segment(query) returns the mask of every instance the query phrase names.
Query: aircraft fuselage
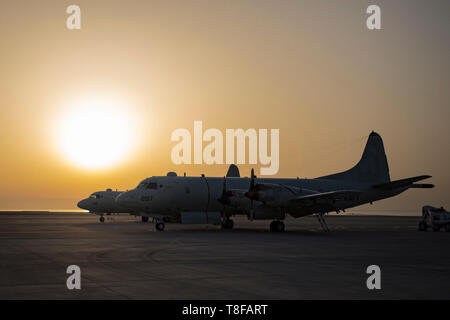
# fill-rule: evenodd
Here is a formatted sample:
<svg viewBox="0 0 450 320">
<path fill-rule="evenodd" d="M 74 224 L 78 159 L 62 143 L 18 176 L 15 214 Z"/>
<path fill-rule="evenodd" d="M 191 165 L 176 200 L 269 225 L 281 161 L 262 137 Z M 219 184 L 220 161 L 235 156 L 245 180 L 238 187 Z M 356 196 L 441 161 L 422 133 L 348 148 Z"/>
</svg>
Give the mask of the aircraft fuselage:
<svg viewBox="0 0 450 320">
<path fill-rule="evenodd" d="M 228 215 L 237 214 L 250 214 L 251 200 L 244 194 L 249 188 L 250 178 L 226 178 L 226 191 L 233 191 L 232 202 L 225 207 L 219 200 L 223 192 L 224 179 L 215 177 L 175 177 L 159 176 L 146 179 L 143 183 L 150 183 L 152 188 L 138 187 L 119 196 L 116 201 L 121 205 L 135 210 L 170 216 L 175 216 L 183 212 L 210 212 L 225 211 Z M 293 179 L 257 178 L 257 184 L 280 186 L 271 189 L 263 201 L 254 201 L 255 219 L 265 219 L 284 218 L 285 214 L 289 214 L 295 217 L 299 217 L 315 213 L 323 213 L 341 210 L 390 197 L 399 194 L 408 188 L 403 188 L 387 191 L 373 190 L 368 185 L 353 183 L 346 181 L 338 181 L 322 179 Z M 328 203 L 314 203 L 306 208 L 297 206 L 283 200 L 297 196 L 349 189 L 361 191 L 357 198 L 349 198 L 332 204 Z"/>
</svg>

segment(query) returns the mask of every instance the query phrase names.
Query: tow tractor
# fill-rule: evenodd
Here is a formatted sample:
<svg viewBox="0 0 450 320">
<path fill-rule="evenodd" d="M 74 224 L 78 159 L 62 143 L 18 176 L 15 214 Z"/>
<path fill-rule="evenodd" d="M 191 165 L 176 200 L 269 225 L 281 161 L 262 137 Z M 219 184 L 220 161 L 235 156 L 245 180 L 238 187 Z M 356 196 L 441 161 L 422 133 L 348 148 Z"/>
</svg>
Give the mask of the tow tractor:
<svg viewBox="0 0 450 320">
<path fill-rule="evenodd" d="M 440 231 L 441 228 L 444 228 L 445 231 L 450 232 L 450 212 L 446 211 L 443 207 L 438 208 L 431 206 L 424 206 L 422 209 L 422 219 L 419 223 L 419 231 L 427 231 L 428 228 L 431 227 L 433 231 Z"/>
</svg>

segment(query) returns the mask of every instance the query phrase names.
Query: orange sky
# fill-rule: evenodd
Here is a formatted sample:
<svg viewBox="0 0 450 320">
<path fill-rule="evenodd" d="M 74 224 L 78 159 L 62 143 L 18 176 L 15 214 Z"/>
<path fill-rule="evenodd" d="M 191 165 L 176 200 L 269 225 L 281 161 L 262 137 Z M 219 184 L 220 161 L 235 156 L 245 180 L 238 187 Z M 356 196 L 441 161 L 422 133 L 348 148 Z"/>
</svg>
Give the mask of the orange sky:
<svg viewBox="0 0 450 320">
<path fill-rule="evenodd" d="M 449 2 L 445 1 L 377 1 L 382 11 L 382 31 L 368 31 L 365 25 L 367 1 L 89 1 L 77 1 L 82 13 L 82 30 L 70 31 L 65 27 L 66 9 L 72 1 L 18 1 L 1 1 L 0 38 L 0 101 L 1 105 L 0 132 L 0 209 L 74 209 L 78 200 L 94 191 L 109 188 L 133 188 L 142 178 L 172 172 L 223 176 L 228 166 L 174 166 L 170 159 L 171 148 L 170 133 L 177 128 L 188 128 L 192 133 L 194 120 L 202 120 L 204 128 L 276 128 L 280 129 L 280 168 L 277 177 L 314 177 L 347 169 L 359 160 L 367 135 L 374 129 L 383 137 L 393 180 L 427 173 L 434 176 L 429 182 L 437 185 L 434 190 L 410 190 L 401 196 L 378 203 L 373 209 L 388 210 L 416 210 L 424 204 L 449 206 L 450 174 L 448 167 L 450 80 Z M 99 170 L 90 170 L 76 166 L 62 155 L 55 142 L 55 131 L 62 114 L 76 101 L 88 97 L 105 97 L 122 101 L 131 117 L 135 118 L 133 150 L 117 165 Z M 241 166 L 241 173 L 249 175 L 250 165 Z"/>
</svg>

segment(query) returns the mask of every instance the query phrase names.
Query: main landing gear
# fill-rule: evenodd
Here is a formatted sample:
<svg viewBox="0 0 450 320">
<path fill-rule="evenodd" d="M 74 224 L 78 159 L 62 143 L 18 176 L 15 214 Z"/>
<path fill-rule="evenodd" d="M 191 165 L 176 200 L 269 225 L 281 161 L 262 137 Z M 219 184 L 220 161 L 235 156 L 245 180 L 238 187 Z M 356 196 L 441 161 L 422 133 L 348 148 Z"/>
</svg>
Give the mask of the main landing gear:
<svg viewBox="0 0 450 320">
<path fill-rule="evenodd" d="M 232 229 L 234 225 L 234 224 L 233 220 L 229 219 L 230 218 L 226 218 L 224 219 L 223 220 L 221 225 L 222 227 L 222 229 Z"/>
<path fill-rule="evenodd" d="M 270 223 L 270 231 L 273 232 L 284 232 L 285 230 L 285 226 L 283 222 L 278 220 L 275 220 Z"/>
<path fill-rule="evenodd" d="M 160 231 L 164 231 L 165 225 L 165 223 L 163 222 L 157 222 L 155 225 L 156 230 Z"/>
</svg>

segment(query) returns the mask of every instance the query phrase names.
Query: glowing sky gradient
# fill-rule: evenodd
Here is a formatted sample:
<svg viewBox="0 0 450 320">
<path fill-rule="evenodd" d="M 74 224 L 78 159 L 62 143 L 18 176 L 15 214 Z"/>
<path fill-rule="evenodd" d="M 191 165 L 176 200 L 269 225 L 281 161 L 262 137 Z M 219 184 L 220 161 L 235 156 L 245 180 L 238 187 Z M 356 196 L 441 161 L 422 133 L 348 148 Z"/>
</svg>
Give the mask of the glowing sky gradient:
<svg viewBox="0 0 450 320">
<path fill-rule="evenodd" d="M 410 190 L 401 196 L 378 203 L 373 208 L 383 210 L 416 210 L 425 204 L 450 206 L 449 134 L 450 130 L 450 40 L 450 1 L 236 1 L 126 1 L 80 0 L 76 2 L 82 9 L 82 30 L 70 31 L 65 28 L 66 7 L 73 2 L 56 0 L 30 1 L 0 1 L 0 101 L 1 105 L 0 130 L 0 209 L 75 209 L 77 201 L 94 191 L 108 188 L 133 189 L 142 178 L 172 171 L 197 175 L 224 176 L 227 166 L 175 166 L 170 162 L 171 132 L 178 128 L 193 129 L 193 120 L 202 120 L 205 128 L 280 128 L 280 169 L 277 177 L 315 177 L 347 169 L 359 160 L 368 134 L 374 129 L 383 137 L 393 180 L 427 173 L 435 176 L 427 182 L 437 185 L 434 190 Z M 125 101 L 131 115 L 137 117 L 136 136 L 137 149 L 117 165 L 96 171 L 81 169 L 63 157 L 55 144 L 54 128 L 58 125 L 59 117 L 74 101 L 87 96 L 118 97 Z M 382 12 L 382 31 L 368 31 L 365 24 L 368 3 L 380 5 Z M 250 166 L 241 166 L 241 174 L 249 175 Z"/>
</svg>

